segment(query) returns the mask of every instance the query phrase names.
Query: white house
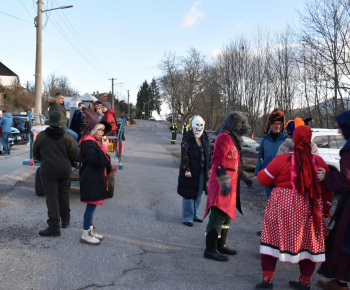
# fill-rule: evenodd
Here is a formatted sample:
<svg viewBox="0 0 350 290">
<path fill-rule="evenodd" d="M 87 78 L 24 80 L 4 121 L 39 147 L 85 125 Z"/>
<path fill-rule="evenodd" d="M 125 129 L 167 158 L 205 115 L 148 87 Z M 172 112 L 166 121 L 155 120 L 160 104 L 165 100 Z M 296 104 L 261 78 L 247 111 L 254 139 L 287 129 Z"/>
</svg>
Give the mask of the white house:
<svg viewBox="0 0 350 290">
<path fill-rule="evenodd" d="M 19 84 L 19 78 L 17 74 L 16 74 L 2 63 L 1 61 L 0 64 L 0 84 L 4 86 L 12 86 L 15 84 Z"/>
</svg>

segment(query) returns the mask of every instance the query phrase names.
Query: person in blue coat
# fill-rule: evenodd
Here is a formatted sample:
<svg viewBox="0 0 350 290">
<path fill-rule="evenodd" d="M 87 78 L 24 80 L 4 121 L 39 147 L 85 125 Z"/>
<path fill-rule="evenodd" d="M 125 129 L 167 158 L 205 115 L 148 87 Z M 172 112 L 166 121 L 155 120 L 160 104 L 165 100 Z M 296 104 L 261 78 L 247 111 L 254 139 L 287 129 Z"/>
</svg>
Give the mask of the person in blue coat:
<svg viewBox="0 0 350 290">
<path fill-rule="evenodd" d="M 1 142 L 3 146 L 4 153 L 1 155 L 10 155 L 10 147 L 9 142 L 8 140 L 11 133 L 11 128 L 13 124 L 13 121 L 11 113 L 7 112 L 5 111 L 7 110 L 3 110 L 2 113 L 2 117 L 0 120 L 0 125 L 2 129 Z"/>
<path fill-rule="evenodd" d="M 286 131 L 284 129 L 285 117 L 283 111 L 277 108 L 275 108 L 269 116 L 268 123 L 264 131 L 264 135 L 261 142 L 259 152 L 258 159 L 255 170 L 254 174 L 254 178 L 256 181 L 258 172 L 262 169 L 265 169 L 267 166 L 277 154 L 279 148 L 282 143 L 288 138 L 290 138 Z M 266 197 L 269 199 L 272 190 L 275 186 L 273 183 L 265 188 Z"/>
</svg>

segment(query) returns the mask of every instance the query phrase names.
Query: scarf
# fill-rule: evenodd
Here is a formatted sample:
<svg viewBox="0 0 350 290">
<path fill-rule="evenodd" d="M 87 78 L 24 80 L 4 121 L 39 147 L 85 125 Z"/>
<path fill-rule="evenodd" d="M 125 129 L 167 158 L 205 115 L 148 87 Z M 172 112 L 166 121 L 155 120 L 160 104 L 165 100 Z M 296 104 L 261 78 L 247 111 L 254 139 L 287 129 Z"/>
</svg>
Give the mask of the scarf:
<svg viewBox="0 0 350 290">
<path fill-rule="evenodd" d="M 311 128 L 305 125 L 303 125 L 296 128 L 293 135 L 294 143 L 294 153 L 292 156 L 292 161 L 291 172 L 292 176 L 291 180 L 294 191 L 308 198 L 313 211 L 311 212 L 316 230 L 317 233 L 321 233 L 321 224 L 322 216 L 320 206 L 320 200 L 322 191 L 315 168 L 317 168 L 315 157 L 312 156 L 310 143 L 312 134 Z"/>
</svg>

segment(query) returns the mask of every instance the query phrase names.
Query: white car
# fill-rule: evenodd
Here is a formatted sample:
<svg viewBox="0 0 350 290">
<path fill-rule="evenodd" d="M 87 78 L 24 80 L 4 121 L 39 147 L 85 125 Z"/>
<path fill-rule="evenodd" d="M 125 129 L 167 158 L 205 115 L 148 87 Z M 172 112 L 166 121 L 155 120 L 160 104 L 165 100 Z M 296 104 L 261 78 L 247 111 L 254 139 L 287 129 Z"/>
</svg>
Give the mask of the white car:
<svg viewBox="0 0 350 290">
<path fill-rule="evenodd" d="M 13 127 L 11 127 L 11 134 L 9 136 L 9 144 L 11 148 L 14 144 L 19 144 L 21 140 L 21 136 L 20 132 L 17 128 Z"/>
<path fill-rule="evenodd" d="M 338 133 L 338 129 L 324 129 L 312 128 L 312 141 L 318 146 L 319 154 L 324 160 L 330 169 L 331 170 L 335 170 L 340 171 L 340 166 L 339 162 L 340 158 L 339 151 L 344 145 L 346 141 L 342 135 Z"/>
</svg>

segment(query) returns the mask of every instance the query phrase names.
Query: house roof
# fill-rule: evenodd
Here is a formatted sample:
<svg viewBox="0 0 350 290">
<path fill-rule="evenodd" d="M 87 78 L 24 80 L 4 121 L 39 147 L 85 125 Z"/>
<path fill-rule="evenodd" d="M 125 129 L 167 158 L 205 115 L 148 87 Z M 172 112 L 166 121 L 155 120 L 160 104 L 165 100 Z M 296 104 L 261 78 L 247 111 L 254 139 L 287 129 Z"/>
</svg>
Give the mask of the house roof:
<svg viewBox="0 0 350 290">
<path fill-rule="evenodd" d="M 65 96 L 64 103 L 65 101 L 65 106 L 66 110 L 70 110 L 70 103 L 72 100 L 74 101 L 78 100 L 78 102 L 93 102 L 97 100 L 95 97 L 90 95 L 90 94 L 87 93 L 82 96 L 78 97 Z M 85 105 L 86 107 L 90 107 L 92 106 L 87 103 Z"/>
<path fill-rule="evenodd" d="M 18 75 L 16 74 L 1 62 L 0 63 L 0 75 L 3 76 L 17 76 L 18 78 Z"/>
<path fill-rule="evenodd" d="M 93 96 L 88 93 L 85 93 L 84 95 L 79 98 L 83 101 L 92 101 L 94 102 L 98 100 L 97 98 Z"/>
<path fill-rule="evenodd" d="M 104 97 L 109 95 L 107 94 L 109 93 L 104 92 L 106 93 L 101 93 L 96 95 L 95 98 L 96 96 L 98 100 L 99 100 Z"/>
</svg>

